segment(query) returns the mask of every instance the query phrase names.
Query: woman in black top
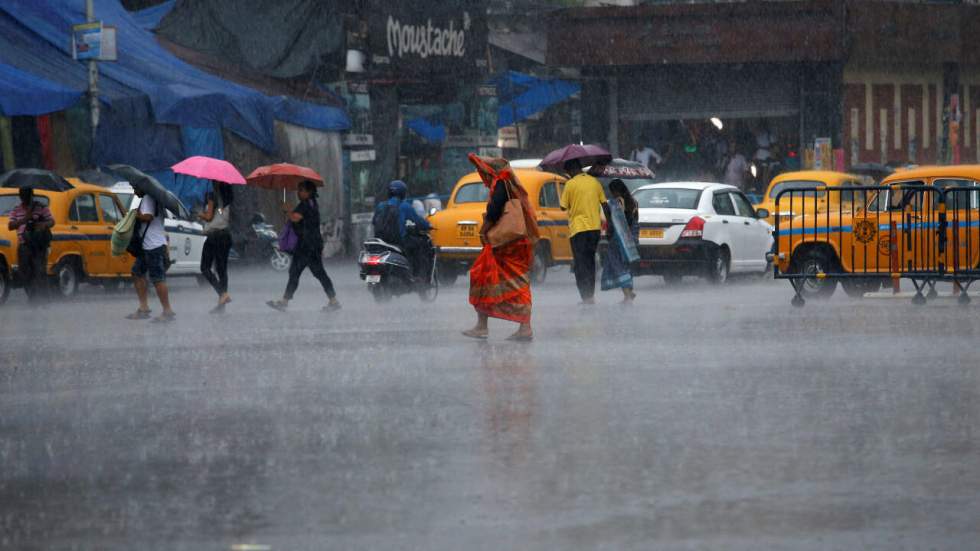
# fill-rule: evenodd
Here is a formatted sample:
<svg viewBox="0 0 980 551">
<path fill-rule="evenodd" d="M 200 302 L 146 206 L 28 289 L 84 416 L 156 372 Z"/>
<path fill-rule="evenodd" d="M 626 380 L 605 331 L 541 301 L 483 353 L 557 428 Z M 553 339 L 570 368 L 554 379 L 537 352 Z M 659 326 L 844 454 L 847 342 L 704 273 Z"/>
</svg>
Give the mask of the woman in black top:
<svg viewBox="0 0 980 551">
<path fill-rule="evenodd" d="M 267 305 L 281 311 L 285 311 L 298 286 L 299 278 L 304 269 L 309 268 L 320 283 L 329 300 L 323 311 L 335 311 L 341 308 L 331 281 L 322 264 L 322 250 L 324 245 L 320 231 L 320 219 L 316 188 L 313 182 L 307 180 L 300 183 L 297 192 L 299 203 L 288 215 L 289 221 L 299 238 L 298 244 L 292 255 L 289 271 L 289 279 L 282 299 L 275 301 L 268 301 Z"/>
<path fill-rule="evenodd" d="M 206 209 L 199 216 L 205 223 L 205 233 L 207 237 L 203 246 L 200 268 L 203 276 L 212 286 L 219 296 L 218 303 L 210 312 L 216 314 L 224 312 L 226 304 L 232 301 L 228 291 L 227 263 L 232 243 L 230 227 L 230 210 L 234 199 L 232 190 L 230 185 L 222 182 L 212 181 L 212 191 L 206 195 Z"/>
</svg>

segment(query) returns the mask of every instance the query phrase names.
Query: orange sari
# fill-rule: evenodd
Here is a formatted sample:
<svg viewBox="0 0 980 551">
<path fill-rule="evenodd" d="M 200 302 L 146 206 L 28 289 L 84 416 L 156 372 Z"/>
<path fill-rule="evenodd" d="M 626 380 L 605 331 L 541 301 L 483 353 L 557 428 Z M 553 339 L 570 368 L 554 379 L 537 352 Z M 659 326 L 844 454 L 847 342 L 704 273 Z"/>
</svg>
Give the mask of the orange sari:
<svg viewBox="0 0 980 551">
<path fill-rule="evenodd" d="M 520 198 L 529 235 L 495 249 L 484 241 L 483 249 L 470 270 L 470 302 L 479 314 L 520 323 L 530 323 L 532 300 L 530 285 L 530 273 L 533 260 L 534 244 L 539 236 L 535 215 L 526 193 L 506 161 L 502 159 L 484 159 L 472 154 L 468 157 L 477 168 L 485 184 L 490 190 L 489 197 L 493 198 L 493 191 L 497 185 L 508 185 L 512 197 Z M 484 223 L 483 234 L 490 228 Z"/>
</svg>

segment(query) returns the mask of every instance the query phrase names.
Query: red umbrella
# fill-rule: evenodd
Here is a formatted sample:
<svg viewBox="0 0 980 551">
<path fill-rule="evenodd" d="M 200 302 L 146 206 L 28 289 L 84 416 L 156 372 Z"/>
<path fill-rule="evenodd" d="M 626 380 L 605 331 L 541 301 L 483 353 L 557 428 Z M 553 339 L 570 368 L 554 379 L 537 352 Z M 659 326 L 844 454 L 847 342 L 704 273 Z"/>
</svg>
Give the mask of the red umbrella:
<svg viewBox="0 0 980 551">
<path fill-rule="evenodd" d="M 246 179 L 248 184 L 267 189 L 295 190 L 298 184 L 305 180 L 313 181 L 316 186 L 323 186 L 323 178 L 316 172 L 310 168 L 287 163 L 280 163 L 256 168 Z"/>
<path fill-rule="evenodd" d="M 572 160 L 579 160 L 583 167 L 611 162 L 612 158 L 611 154 L 606 150 L 599 146 L 590 144 L 583 145 L 577 144 L 571 144 L 551 152 L 542 160 L 539 166 L 545 169 L 552 170 L 561 170 L 566 162 Z"/>
</svg>

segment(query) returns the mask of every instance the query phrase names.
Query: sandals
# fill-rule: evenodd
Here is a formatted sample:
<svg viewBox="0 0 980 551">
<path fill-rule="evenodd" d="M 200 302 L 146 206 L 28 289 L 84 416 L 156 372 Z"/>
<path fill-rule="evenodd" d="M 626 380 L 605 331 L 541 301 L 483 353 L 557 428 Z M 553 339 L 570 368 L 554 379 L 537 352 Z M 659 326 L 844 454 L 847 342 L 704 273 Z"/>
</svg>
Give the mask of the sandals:
<svg viewBox="0 0 980 551">
<path fill-rule="evenodd" d="M 518 333 L 515 333 L 506 338 L 507 341 L 518 342 L 530 342 L 534 340 L 533 334 L 526 335 Z"/>
<path fill-rule="evenodd" d="M 176 313 L 171 312 L 169 313 L 164 313 L 156 317 L 151 320 L 152 323 L 170 323 L 176 319 Z"/>
<path fill-rule="evenodd" d="M 124 319 L 131 320 L 145 320 L 150 318 L 152 310 L 138 310 L 137 311 L 127 315 Z"/>
<path fill-rule="evenodd" d="M 334 303 L 329 303 L 321 309 L 324 312 L 332 312 L 337 311 L 342 309 L 342 305 L 338 302 Z"/>
<path fill-rule="evenodd" d="M 288 304 L 280 301 L 271 300 L 266 302 L 267 306 L 281 312 L 286 312 Z"/>
<path fill-rule="evenodd" d="M 226 310 L 225 306 L 226 306 L 227 302 L 221 303 L 212 308 L 209 312 L 209 314 L 216 315 L 224 314 Z"/>
</svg>

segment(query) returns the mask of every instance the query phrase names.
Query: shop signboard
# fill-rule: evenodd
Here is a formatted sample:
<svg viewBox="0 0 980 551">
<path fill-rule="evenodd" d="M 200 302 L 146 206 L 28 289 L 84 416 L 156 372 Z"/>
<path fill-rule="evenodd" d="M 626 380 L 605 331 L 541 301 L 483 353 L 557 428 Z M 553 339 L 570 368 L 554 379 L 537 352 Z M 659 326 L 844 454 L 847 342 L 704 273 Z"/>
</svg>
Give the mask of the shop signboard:
<svg viewBox="0 0 980 551">
<path fill-rule="evenodd" d="M 814 144 L 814 155 L 813 168 L 817 170 L 831 170 L 833 167 L 833 162 L 831 140 L 830 138 L 816 138 Z"/>
<path fill-rule="evenodd" d="M 457 76 L 481 71 L 486 68 L 487 25 L 482 4 L 474 0 L 451 0 L 440 2 L 431 2 L 427 0 L 367 0 L 368 36 L 372 72 L 394 76 L 419 77 L 434 74 Z"/>
</svg>

